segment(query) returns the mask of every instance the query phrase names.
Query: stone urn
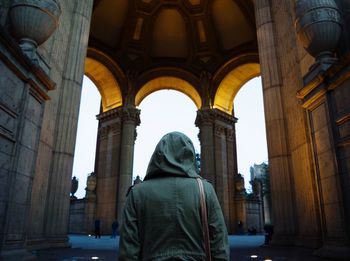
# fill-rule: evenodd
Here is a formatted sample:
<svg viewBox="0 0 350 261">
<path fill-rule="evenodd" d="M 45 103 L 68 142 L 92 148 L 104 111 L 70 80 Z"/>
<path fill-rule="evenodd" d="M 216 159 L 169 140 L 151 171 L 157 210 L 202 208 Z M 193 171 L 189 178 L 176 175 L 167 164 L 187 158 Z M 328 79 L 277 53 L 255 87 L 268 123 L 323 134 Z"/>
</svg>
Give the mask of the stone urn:
<svg viewBox="0 0 350 261">
<path fill-rule="evenodd" d="M 36 62 L 38 61 L 36 53 L 37 46 L 38 46 L 45 42 L 52 34 L 58 26 L 59 18 L 61 11 L 60 5 L 57 0 L 13 0 L 10 9 L 10 16 L 11 30 L 13 35 L 18 42 L 23 51 L 32 61 Z"/>
<path fill-rule="evenodd" d="M 316 63 L 332 63 L 335 61 L 334 54 L 335 50 L 337 49 L 342 29 L 341 15 L 338 7 L 334 0 L 296 0 L 296 16 L 295 25 L 297 34 L 303 46 L 309 54 L 316 58 Z"/>
<path fill-rule="evenodd" d="M 74 176 L 71 183 L 71 195 L 72 193 L 71 197 L 74 198 L 76 198 L 74 195 L 76 192 L 78 188 L 78 183 L 79 185 L 78 179 Z"/>
</svg>

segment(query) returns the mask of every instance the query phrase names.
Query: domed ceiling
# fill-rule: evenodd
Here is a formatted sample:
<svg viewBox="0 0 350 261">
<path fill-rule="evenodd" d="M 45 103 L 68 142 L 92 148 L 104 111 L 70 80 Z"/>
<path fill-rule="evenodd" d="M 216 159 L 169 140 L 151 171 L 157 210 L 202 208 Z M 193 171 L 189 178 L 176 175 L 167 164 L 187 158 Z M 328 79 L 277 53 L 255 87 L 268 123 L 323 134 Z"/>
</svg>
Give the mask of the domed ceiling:
<svg viewBox="0 0 350 261">
<path fill-rule="evenodd" d="M 251 0 L 95 0 L 92 19 L 89 43 L 89 47 L 99 50 L 115 61 L 120 67 L 125 72 L 131 69 L 140 73 L 144 71 L 159 67 L 176 67 L 198 75 L 204 70 L 213 74 L 231 60 L 244 54 L 257 53 L 257 45 L 254 12 L 254 7 Z"/>
</svg>

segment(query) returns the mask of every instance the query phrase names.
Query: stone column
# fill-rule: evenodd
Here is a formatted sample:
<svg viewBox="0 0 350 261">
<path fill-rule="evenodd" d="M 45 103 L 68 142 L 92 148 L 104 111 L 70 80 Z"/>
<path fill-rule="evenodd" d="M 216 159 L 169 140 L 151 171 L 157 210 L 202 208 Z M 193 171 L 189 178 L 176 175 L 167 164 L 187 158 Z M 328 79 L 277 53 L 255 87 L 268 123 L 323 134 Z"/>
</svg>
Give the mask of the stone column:
<svg viewBox="0 0 350 261">
<path fill-rule="evenodd" d="M 93 172 L 88 176 L 87 181 L 86 191 L 85 200 L 85 207 L 84 220 L 85 224 L 84 225 L 84 229 L 85 233 L 90 234 L 90 235 L 94 233 L 94 219 L 96 211 L 96 186 L 97 182 L 96 173 Z"/>
<path fill-rule="evenodd" d="M 197 116 L 195 122 L 196 126 L 199 128 L 199 137 L 201 148 L 201 176 L 210 181 L 215 188 L 215 169 L 214 150 L 213 131 L 213 127 L 214 119 L 211 113 L 211 109 L 202 109 L 197 111 Z"/>
<path fill-rule="evenodd" d="M 255 11 L 260 63 L 262 75 L 265 116 L 269 157 L 272 203 L 274 226 L 275 233 L 273 238 L 276 243 L 285 244 L 292 244 L 294 240 L 296 219 L 294 217 L 295 213 L 293 179 L 290 169 L 290 162 L 289 160 L 290 154 L 287 141 L 286 124 L 282 95 L 281 90 L 283 86 L 279 62 L 277 54 L 277 45 L 276 40 L 275 25 L 272 17 L 270 3 L 272 2 L 268 0 L 255 0 Z"/>
<path fill-rule="evenodd" d="M 97 196 L 96 207 L 96 214 L 95 218 L 99 218 L 101 221 L 101 233 L 106 234 L 111 232 L 111 225 L 115 219 L 118 194 L 118 176 L 120 167 L 122 128 L 122 108 L 120 107 L 106 112 L 102 113 L 97 117 L 99 121 L 98 139 L 98 143 L 96 155 L 96 163 L 95 170 L 96 168 L 97 185 L 96 192 Z M 93 223 L 89 225 L 93 227 Z"/>
<path fill-rule="evenodd" d="M 200 128 L 201 158 L 201 175 L 210 181 L 213 185 L 216 191 L 219 201 L 221 205 L 226 223 L 230 232 L 233 232 L 235 219 L 234 194 L 234 187 L 233 182 L 235 171 L 237 171 L 236 160 L 236 154 L 234 128 L 235 118 L 232 116 L 215 109 L 202 109 L 197 112 L 196 125 Z"/>
<path fill-rule="evenodd" d="M 111 225 L 116 218 L 121 223 L 121 216 L 127 192 L 132 183 L 133 158 L 134 150 L 134 144 L 136 136 L 136 126 L 140 124 L 139 115 L 139 110 L 132 108 L 119 107 L 103 113 L 98 116 L 99 123 L 97 161 L 96 165 L 97 177 L 97 187 L 96 192 L 97 196 L 96 217 L 101 220 L 101 233 L 106 234 L 110 233 L 111 229 Z"/>
<path fill-rule="evenodd" d="M 246 207 L 246 198 L 245 194 L 246 192 L 244 182 L 244 178 L 241 174 L 237 173 L 236 173 L 234 177 L 234 181 L 235 187 L 234 195 L 236 215 L 234 217 L 234 232 L 237 233 L 241 234 L 247 231 L 246 222 L 247 218 Z"/>
<path fill-rule="evenodd" d="M 136 138 L 136 128 L 140 123 L 140 117 L 139 119 L 140 112 L 139 110 L 130 106 L 122 109 L 122 136 L 120 152 L 121 152 L 120 159 L 120 164 L 118 186 L 117 190 L 118 190 L 117 210 L 116 217 L 120 223 L 122 219 L 122 214 L 124 206 L 126 199 L 126 195 L 129 188 L 132 184 L 133 163 L 134 153 L 134 145 Z"/>
<path fill-rule="evenodd" d="M 70 44 L 67 52 L 61 85 L 58 87 L 59 93 L 57 117 L 54 134 L 53 152 L 51 161 L 46 214 L 46 223 L 45 232 L 52 246 L 64 246 L 68 245 L 67 233 L 69 212 L 69 192 L 73 161 L 77 127 L 82 81 L 84 73 L 84 64 L 86 55 L 90 23 L 92 8 L 92 0 L 86 1 L 75 1 L 72 17 L 72 23 L 68 40 Z"/>
</svg>

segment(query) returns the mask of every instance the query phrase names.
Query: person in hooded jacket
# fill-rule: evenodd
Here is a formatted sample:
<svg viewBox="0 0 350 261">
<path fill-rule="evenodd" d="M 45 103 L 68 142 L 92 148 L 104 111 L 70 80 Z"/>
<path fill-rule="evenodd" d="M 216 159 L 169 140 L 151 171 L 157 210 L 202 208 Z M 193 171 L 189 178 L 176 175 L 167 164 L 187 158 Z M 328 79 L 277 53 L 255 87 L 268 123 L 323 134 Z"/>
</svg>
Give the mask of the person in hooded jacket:
<svg viewBox="0 0 350 261">
<path fill-rule="evenodd" d="M 190 139 L 182 133 L 173 132 L 165 135 L 158 144 L 151 158 L 144 181 L 131 189 L 128 194 L 124 210 L 120 233 L 119 254 L 119 260 L 155 260 L 159 261 L 172 260 L 206 260 L 200 211 L 200 197 L 198 185 L 196 180 L 199 176 L 197 170 L 194 147 Z M 213 187 L 209 182 L 203 180 L 207 208 L 211 256 L 212 260 L 229 260 L 229 250 L 227 230 L 219 203 Z"/>
</svg>

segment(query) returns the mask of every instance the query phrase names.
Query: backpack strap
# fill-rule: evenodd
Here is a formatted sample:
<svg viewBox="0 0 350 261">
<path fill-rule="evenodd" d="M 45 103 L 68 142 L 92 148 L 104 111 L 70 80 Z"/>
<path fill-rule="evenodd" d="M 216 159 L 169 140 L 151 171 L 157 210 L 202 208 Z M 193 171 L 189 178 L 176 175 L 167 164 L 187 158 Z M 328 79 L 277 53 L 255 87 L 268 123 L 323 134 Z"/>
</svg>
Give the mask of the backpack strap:
<svg viewBox="0 0 350 261">
<path fill-rule="evenodd" d="M 201 216 L 202 227 L 204 243 L 206 256 L 208 261 L 212 261 L 211 260 L 210 241 L 209 236 L 208 222 L 207 215 L 207 211 L 205 195 L 203 183 L 201 178 L 196 178 L 198 184 L 200 195 Z"/>
</svg>

